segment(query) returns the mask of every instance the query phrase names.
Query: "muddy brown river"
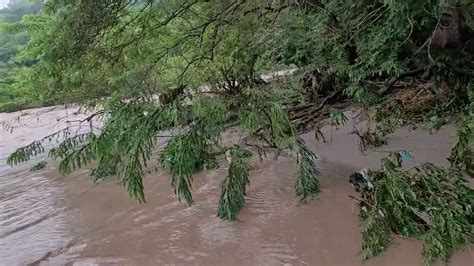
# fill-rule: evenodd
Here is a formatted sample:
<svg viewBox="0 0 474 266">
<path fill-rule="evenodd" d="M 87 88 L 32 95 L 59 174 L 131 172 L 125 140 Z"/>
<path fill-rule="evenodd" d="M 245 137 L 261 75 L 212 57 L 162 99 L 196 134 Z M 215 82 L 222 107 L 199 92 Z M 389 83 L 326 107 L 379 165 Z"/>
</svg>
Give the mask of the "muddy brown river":
<svg viewBox="0 0 474 266">
<path fill-rule="evenodd" d="M 76 120 L 87 115 L 74 114 L 78 108 L 48 107 L 7 114 L 0 114 L 0 120 L 13 127 L 13 133 L 0 128 L 0 265 L 369 265 L 422 265 L 421 244 L 417 241 L 397 238 L 387 251 L 363 263 L 361 255 L 361 229 L 357 214 L 357 204 L 347 196 L 356 195 L 347 178 L 353 171 L 368 167 L 377 167 L 384 151 L 394 149 L 408 149 L 416 157 L 411 163 L 431 162 L 445 164 L 453 142 L 454 129 L 449 126 L 434 134 L 418 129 L 412 132 L 407 129 L 400 129 L 390 137 L 388 146 L 363 154 L 359 152 L 356 136 L 348 134 L 352 128 L 352 124 L 332 133 L 332 140 L 325 143 L 316 142 L 312 133 L 304 136 L 308 146 L 320 156 L 320 164 L 324 173 L 321 179 L 322 192 L 318 198 L 306 204 L 299 204 L 295 198 L 294 188 L 296 168 L 295 159 L 289 156 L 270 157 L 253 163 L 245 207 L 239 214 L 239 222 L 226 222 L 216 218 L 220 181 L 226 175 L 225 163 L 220 169 L 198 173 L 193 180 L 195 205 L 191 207 L 178 202 L 170 186 L 169 179 L 163 171 L 147 175 L 145 181 L 147 204 L 143 206 L 129 197 L 117 179 L 113 178 L 93 186 L 86 167 L 64 178 L 55 170 L 56 163 L 50 161 L 45 169 L 35 172 L 29 170 L 36 160 L 12 168 L 6 165 L 6 156 L 16 148 L 43 137 L 65 126 L 68 119 Z M 474 265 L 474 251 L 468 248 L 454 255 L 449 265 Z M 227 138 L 233 139 L 230 131 Z"/>
</svg>

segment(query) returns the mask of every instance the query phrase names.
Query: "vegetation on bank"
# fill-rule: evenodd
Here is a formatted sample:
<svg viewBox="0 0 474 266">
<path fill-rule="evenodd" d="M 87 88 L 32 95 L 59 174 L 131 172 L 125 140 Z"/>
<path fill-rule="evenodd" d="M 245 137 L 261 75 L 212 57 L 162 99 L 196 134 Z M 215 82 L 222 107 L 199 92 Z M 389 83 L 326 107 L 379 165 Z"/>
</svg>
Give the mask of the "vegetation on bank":
<svg viewBox="0 0 474 266">
<path fill-rule="evenodd" d="M 38 96 L 31 89 L 22 89 L 18 84 L 19 78 L 18 76 L 22 69 L 32 65 L 35 61 L 23 61 L 16 59 L 22 48 L 28 41 L 30 33 L 24 29 L 13 29 L 12 24 L 17 25 L 28 19 L 29 15 L 37 14 L 41 8 L 41 3 L 34 3 L 28 0 L 14 0 L 9 2 L 6 8 L 0 10 L 0 112 L 9 112 L 27 108 L 37 107 L 47 103 L 40 100 Z"/>
<path fill-rule="evenodd" d="M 353 130 L 359 136 L 361 150 L 384 144 L 387 135 L 397 127 L 414 123 L 426 123 L 435 131 L 450 119 L 459 121 L 458 140 L 453 149 L 450 169 L 424 165 L 418 173 L 403 172 L 387 158 L 379 171 L 372 171 L 372 190 L 362 193 L 360 201 L 366 212 L 362 217 L 367 227 L 362 245 L 366 258 L 376 255 L 386 248 L 393 234 L 424 239 L 426 264 L 438 258 L 448 259 L 452 252 L 472 242 L 472 188 L 466 187 L 462 180 L 472 174 L 474 42 L 474 7 L 470 1 L 370 1 L 314 0 L 292 1 L 233 0 L 211 1 L 166 1 L 82 0 L 78 1 L 48 0 L 39 14 L 23 17 L 21 21 L 2 25 L 9 32 L 29 32 L 29 42 L 16 54 L 15 61 L 26 64 L 8 77 L 14 77 L 6 90 L 22 92 L 26 100 L 28 95 L 41 96 L 41 102 L 77 102 L 93 110 L 91 116 L 79 122 L 86 124 L 101 119 L 102 130 L 77 134 L 69 127 L 17 150 L 7 159 L 12 166 L 45 151 L 43 143 L 51 140 L 56 146 L 48 152 L 51 158 L 61 160 L 59 170 L 66 174 L 93 161 L 98 163 L 92 174 L 95 180 L 117 173 L 129 195 L 145 203 L 143 178 L 147 169 L 159 166 L 169 172 L 172 186 L 179 200 L 192 204 L 192 179 L 195 172 L 218 166 L 217 156 L 226 156 L 228 173 L 222 180 L 218 217 L 234 221 L 244 204 L 247 183 L 252 182 L 248 165 L 251 156 L 262 156 L 271 151 L 289 150 L 297 155 L 298 174 L 295 180 L 295 195 L 303 202 L 319 193 L 319 171 L 315 156 L 298 136 L 302 132 L 315 131 L 317 139 L 326 140 L 320 130 L 326 122 L 335 127 L 347 122 L 342 110 L 349 105 L 359 105 L 365 112 L 365 119 L 376 123 L 374 127 Z M 295 66 L 300 70 L 295 75 L 270 81 L 262 79 L 260 75 Z M 241 129 L 242 134 L 238 142 L 230 146 L 222 142 L 222 134 L 230 127 Z M 159 151 L 155 149 L 164 132 L 168 132 L 166 146 Z M 446 226 L 447 219 L 457 228 L 455 232 Z M 431 224 L 420 218 L 417 212 L 429 217 Z"/>
</svg>

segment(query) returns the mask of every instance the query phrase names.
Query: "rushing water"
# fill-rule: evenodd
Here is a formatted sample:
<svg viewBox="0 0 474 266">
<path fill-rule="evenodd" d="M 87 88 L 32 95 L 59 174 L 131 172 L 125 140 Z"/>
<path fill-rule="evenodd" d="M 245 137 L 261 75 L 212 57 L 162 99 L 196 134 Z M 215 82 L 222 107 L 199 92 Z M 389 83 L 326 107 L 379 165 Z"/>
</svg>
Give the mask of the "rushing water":
<svg viewBox="0 0 474 266">
<path fill-rule="evenodd" d="M 364 167 L 376 167 L 383 153 L 372 151 L 363 156 L 358 150 L 356 136 L 348 134 L 352 125 L 333 133 L 332 142 L 317 143 L 312 135 L 304 136 L 309 146 L 321 156 L 320 163 L 324 172 L 321 182 L 322 192 L 317 199 L 307 204 L 298 204 L 294 196 L 295 168 L 294 158 L 288 156 L 272 157 L 253 163 L 250 184 L 246 199 L 246 205 L 239 215 L 240 222 L 225 222 L 216 218 L 220 181 L 226 175 L 225 162 L 222 168 L 197 174 L 193 180 L 195 205 L 191 207 L 178 202 L 171 189 L 168 177 L 162 172 L 148 174 L 145 179 L 147 205 L 141 205 L 129 198 L 117 180 L 112 178 L 97 185 L 91 183 L 87 169 L 78 171 L 65 178 L 57 173 L 54 162 L 50 162 L 47 168 L 37 172 L 29 172 L 33 162 L 11 168 L 6 165 L 6 156 L 16 148 L 60 129 L 66 125 L 66 116 L 76 120 L 86 117 L 60 107 L 36 109 L 9 114 L 0 114 L 0 121 L 9 121 L 14 133 L 0 130 L 0 265 L 20 265 L 33 264 L 56 265 L 70 264 L 79 265 L 311 265 L 363 265 L 360 253 L 361 229 L 357 216 L 357 206 L 347 195 L 356 195 L 346 180 L 350 173 Z M 397 131 L 382 150 L 399 149 L 410 149 L 416 157 L 413 164 L 428 161 L 445 164 L 452 143 L 453 128 L 447 127 L 432 135 L 420 129 L 410 133 L 406 129 Z M 422 265 L 421 244 L 413 240 L 396 239 L 391 247 L 379 256 L 368 261 L 364 265 Z M 450 265 L 473 265 L 474 255 L 470 249 L 455 254 Z M 231 131 L 226 138 L 232 140 L 234 135 Z"/>
</svg>

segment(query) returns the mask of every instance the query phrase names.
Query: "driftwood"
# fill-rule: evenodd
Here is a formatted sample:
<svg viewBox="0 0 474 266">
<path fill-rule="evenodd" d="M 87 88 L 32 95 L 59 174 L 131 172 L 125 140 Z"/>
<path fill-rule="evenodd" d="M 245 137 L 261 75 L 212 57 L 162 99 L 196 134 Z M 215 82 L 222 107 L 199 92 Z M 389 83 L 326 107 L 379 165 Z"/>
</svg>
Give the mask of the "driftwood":
<svg viewBox="0 0 474 266">
<path fill-rule="evenodd" d="M 423 73 L 427 70 L 429 69 L 430 65 L 426 65 L 428 66 L 423 66 L 403 73 L 397 77 L 392 78 L 387 81 L 386 85 L 380 88 L 377 93 L 379 96 L 383 96 L 387 94 L 394 86 L 397 82 L 403 79 L 408 77 L 412 77 Z"/>
</svg>

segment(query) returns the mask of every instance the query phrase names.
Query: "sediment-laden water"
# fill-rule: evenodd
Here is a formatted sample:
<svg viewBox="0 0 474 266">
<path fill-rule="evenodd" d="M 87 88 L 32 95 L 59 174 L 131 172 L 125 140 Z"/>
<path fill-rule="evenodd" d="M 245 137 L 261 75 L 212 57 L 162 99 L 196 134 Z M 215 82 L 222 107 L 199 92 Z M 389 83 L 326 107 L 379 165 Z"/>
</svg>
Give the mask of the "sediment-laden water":
<svg viewBox="0 0 474 266">
<path fill-rule="evenodd" d="M 49 162 L 45 169 L 35 172 L 29 170 L 34 162 L 23 164 L 12 168 L 6 165 L 6 156 L 16 148 L 43 137 L 65 126 L 67 120 L 81 120 L 86 114 L 75 114 L 77 108 L 48 107 L 7 114 L 0 114 L 0 121 L 8 122 L 14 133 L 0 129 L 0 265 L 25 265 L 30 264 L 53 265 L 307 265 L 422 265 L 421 244 L 413 240 L 397 239 L 385 253 L 364 263 L 360 255 L 361 237 L 356 203 L 347 196 L 355 194 L 347 179 L 353 171 L 367 167 L 377 167 L 386 150 L 407 149 L 415 155 L 413 165 L 423 162 L 446 163 L 453 141 L 454 130 L 449 126 L 434 134 L 418 129 L 411 133 L 407 128 L 399 130 L 389 138 L 389 145 L 363 155 L 358 151 L 357 136 L 349 134 L 352 124 L 332 133 L 332 141 L 317 143 L 311 133 L 304 136 L 309 147 L 321 156 L 320 164 L 324 173 L 321 179 L 322 192 L 319 198 L 306 204 L 298 204 L 294 194 L 296 166 L 294 158 L 288 156 L 272 157 L 253 163 L 250 186 L 246 198 L 246 205 L 239 215 L 240 222 L 225 222 L 216 218 L 220 181 L 226 175 L 225 162 L 220 169 L 199 173 L 193 179 L 195 205 L 191 207 L 178 202 L 170 186 L 169 179 L 164 172 L 149 173 L 145 180 L 147 204 L 142 206 L 129 197 L 117 180 L 113 178 L 96 185 L 92 185 L 87 168 L 65 177 L 56 172 L 54 162 Z M 470 249 L 454 254 L 450 265 L 474 265 L 474 253 Z M 232 141 L 232 131 L 227 136 Z"/>
</svg>

